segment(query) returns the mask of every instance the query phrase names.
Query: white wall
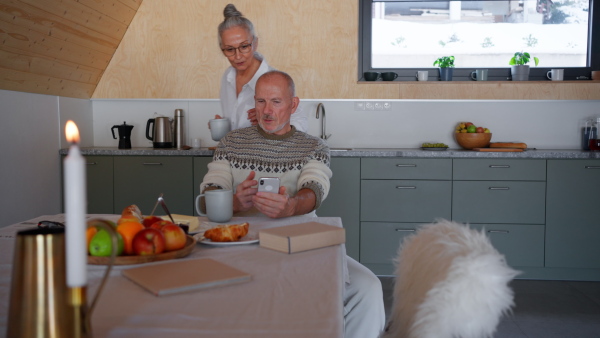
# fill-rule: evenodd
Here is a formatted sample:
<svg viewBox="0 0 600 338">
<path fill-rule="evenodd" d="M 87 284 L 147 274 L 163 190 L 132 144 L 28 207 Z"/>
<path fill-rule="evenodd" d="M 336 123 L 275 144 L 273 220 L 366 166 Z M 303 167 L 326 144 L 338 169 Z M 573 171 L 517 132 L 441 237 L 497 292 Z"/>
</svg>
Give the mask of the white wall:
<svg viewBox="0 0 600 338">
<path fill-rule="evenodd" d="M 0 227 L 42 215 L 60 213 L 62 204 L 60 164 L 59 151 L 61 144 L 62 129 L 67 118 L 74 120 L 80 129 L 83 144 L 92 145 L 91 104 L 89 100 L 84 100 L 0 90 L 0 149 L 2 164 L 0 168 L 0 191 L 2 195 L 0 206 Z"/>
<path fill-rule="evenodd" d="M 443 142 L 454 148 L 459 148 L 453 138 L 453 129 L 459 121 L 468 121 L 489 128 L 493 134 L 492 141 L 515 141 L 526 142 L 530 147 L 550 149 L 580 149 L 580 138 L 579 127 L 583 119 L 600 114 L 600 101 L 469 101 L 447 100 L 404 100 L 388 101 L 392 106 L 390 111 L 355 111 L 355 100 L 303 100 L 303 105 L 309 116 L 310 133 L 319 136 L 321 132 L 321 121 L 315 118 L 316 105 L 322 101 L 326 109 L 326 134 L 333 134 L 328 142 L 331 147 L 376 148 L 414 148 L 425 142 Z M 132 133 L 132 147 L 152 147 L 151 142 L 145 138 L 146 121 L 156 112 L 160 115 L 172 117 L 176 108 L 183 108 L 187 118 L 189 145 L 192 138 L 201 138 L 204 146 L 213 146 L 217 143 L 212 141 L 207 127 L 208 120 L 220 112 L 219 100 L 94 100 L 94 145 L 104 147 L 117 147 L 118 141 L 111 138 L 110 127 L 125 122 L 134 126 Z"/>
</svg>

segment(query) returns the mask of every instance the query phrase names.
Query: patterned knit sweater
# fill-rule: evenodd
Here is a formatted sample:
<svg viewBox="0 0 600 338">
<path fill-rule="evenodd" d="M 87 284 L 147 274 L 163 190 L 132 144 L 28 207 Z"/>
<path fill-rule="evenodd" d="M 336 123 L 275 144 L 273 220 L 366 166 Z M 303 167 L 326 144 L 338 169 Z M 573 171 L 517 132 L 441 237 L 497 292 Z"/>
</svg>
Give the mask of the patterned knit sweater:
<svg viewBox="0 0 600 338">
<path fill-rule="evenodd" d="M 252 170 L 256 172 L 254 179 L 258 181 L 261 177 L 280 177 L 281 185 L 286 187 L 286 193 L 290 196 L 295 196 L 300 189 L 307 188 L 312 190 L 316 197 L 316 210 L 327 196 L 330 187 L 329 182 L 333 172 L 329 169 L 330 159 L 329 148 L 321 139 L 296 130 L 293 125 L 291 131 L 283 135 L 267 134 L 258 125 L 235 130 L 227 134 L 220 142 L 214 153 L 212 162 L 207 165 L 209 170 L 200 186 L 200 191 L 213 186 L 218 188 L 235 190 L 238 184 L 244 181 Z M 243 216 L 262 215 L 255 208 L 242 214 Z"/>
</svg>

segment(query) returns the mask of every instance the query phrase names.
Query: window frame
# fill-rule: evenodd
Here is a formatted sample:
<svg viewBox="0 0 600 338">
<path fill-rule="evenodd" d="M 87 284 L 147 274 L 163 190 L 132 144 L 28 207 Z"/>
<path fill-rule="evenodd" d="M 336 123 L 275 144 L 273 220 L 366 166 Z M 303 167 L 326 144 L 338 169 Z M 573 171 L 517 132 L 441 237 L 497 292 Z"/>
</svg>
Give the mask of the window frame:
<svg viewBox="0 0 600 338">
<path fill-rule="evenodd" d="M 358 43 L 359 49 L 358 54 L 358 82 L 364 82 L 363 73 L 368 71 L 381 72 L 394 72 L 398 74 L 398 78 L 393 81 L 406 82 L 416 81 L 416 70 L 429 70 L 429 81 L 439 79 L 439 68 L 435 67 L 423 68 L 371 68 L 372 4 L 372 3 L 387 0 L 359 0 L 359 39 Z M 600 70 L 600 0 L 590 0 L 590 18 L 588 48 L 588 61 L 590 65 L 586 67 L 564 67 L 564 81 L 591 80 L 591 70 Z M 507 59 L 507 67 L 495 68 L 488 68 L 488 81 L 511 81 L 510 67 Z M 531 66 L 529 81 L 549 81 L 545 75 L 549 70 L 556 67 L 549 67 Z M 478 68 L 463 68 L 455 67 L 453 71 L 453 81 L 472 81 L 470 73 Z M 440 0 L 422 0 L 423 2 Z M 403 0 L 407 2 L 416 0 Z M 401 0 L 388 0 L 392 1 L 403 1 Z"/>
</svg>

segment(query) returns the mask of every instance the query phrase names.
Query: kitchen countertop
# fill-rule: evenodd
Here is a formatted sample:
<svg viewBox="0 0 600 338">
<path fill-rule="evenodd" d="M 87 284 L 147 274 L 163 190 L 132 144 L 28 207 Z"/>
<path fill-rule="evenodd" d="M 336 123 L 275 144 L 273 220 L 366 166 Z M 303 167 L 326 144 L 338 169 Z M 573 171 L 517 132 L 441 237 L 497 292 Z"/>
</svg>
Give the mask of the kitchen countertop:
<svg viewBox="0 0 600 338">
<path fill-rule="evenodd" d="M 535 159 L 600 159 L 600 152 L 585 151 L 577 149 L 528 149 L 522 152 L 481 152 L 459 149 L 450 149 L 443 151 L 439 151 L 423 150 L 419 148 L 331 148 L 331 157 L 400 157 L 423 158 L 512 158 Z M 207 148 L 193 148 L 188 150 L 143 148 L 119 149 L 112 147 L 90 147 L 81 149 L 82 154 L 89 156 L 93 155 L 100 156 L 212 156 L 214 151 Z M 65 155 L 68 153 L 68 149 L 61 149 L 58 154 Z"/>
</svg>

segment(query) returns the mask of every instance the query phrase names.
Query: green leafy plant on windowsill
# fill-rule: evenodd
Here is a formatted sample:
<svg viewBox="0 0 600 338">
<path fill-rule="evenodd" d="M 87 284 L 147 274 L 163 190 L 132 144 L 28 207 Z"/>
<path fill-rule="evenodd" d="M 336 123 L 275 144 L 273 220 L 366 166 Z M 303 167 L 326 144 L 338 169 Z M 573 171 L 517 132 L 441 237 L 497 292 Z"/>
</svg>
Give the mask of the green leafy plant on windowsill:
<svg viewBox="0 0 600 338">
<path fill-rule="evenodd" d="M 434 61 L 433 66 L 437 66 L 440 68 L 452 68 L 454 67 L 454 63 L 455 57 L 453 56 L 443 56 Z"/>
<path fill-rule="evenodd" d="M 509 62 L 509 65 L 525 65 L 529 62 L 531 57 L 529 53 L 525 52 L 516 52 Z M 539 59 L 537 57 L 533 57 L 536 67 L 539 63 Z"/>
</svg>

